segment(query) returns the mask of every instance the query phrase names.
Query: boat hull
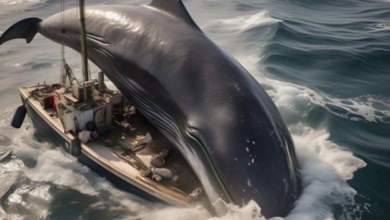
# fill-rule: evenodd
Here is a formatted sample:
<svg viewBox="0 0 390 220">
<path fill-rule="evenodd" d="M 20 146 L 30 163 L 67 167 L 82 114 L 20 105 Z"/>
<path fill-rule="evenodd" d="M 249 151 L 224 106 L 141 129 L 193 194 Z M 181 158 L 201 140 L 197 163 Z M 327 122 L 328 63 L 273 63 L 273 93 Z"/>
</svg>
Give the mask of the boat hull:
<svg viewBox="0 0 390 220">
<path fill-rule="evenodd" d="M 102 166 L 89 156 L 82 151 L 80 156 L 77 157 L 77 160 L 84 165 L 88 167 L 93 171 L 100 176 L 104 177 L 112 183 L 116 187 L 121 190 L 134 194 L 140 197 L 150 201 L 159 202 L 167 204 L 167 202 L 160 199 L 144 191 L 133 185 L 128 182 Z M 61 146 L 68 153 L 70 153 L 70 142 L 65 138 L 55 129 L 27 102 L 26 105 L 27 113 L 40 137 L 46 141 L 51 143 L 56 146 Z M 22 96 L 23 103 L 26 102 Z"/>
</svg>

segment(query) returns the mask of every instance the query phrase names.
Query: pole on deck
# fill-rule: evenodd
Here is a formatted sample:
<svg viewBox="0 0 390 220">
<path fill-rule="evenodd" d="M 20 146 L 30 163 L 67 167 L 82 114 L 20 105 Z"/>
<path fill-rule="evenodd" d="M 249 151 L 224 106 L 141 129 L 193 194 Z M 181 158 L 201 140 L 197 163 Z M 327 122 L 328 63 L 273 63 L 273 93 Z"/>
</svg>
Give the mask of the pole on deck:
<svg viewBox="0 0 390 220">
<path fill-rule="evenodd" d="M 87 47 L 86 42 L 86 38 L 85 19 L 85 0 L 79 0 L 79 8 L 80 20 L 81 34 L 81 41 L 82 61 L 82 65 L 83 77 L 84 81 L 89 81 L 88 61 Z"/>
</svg>

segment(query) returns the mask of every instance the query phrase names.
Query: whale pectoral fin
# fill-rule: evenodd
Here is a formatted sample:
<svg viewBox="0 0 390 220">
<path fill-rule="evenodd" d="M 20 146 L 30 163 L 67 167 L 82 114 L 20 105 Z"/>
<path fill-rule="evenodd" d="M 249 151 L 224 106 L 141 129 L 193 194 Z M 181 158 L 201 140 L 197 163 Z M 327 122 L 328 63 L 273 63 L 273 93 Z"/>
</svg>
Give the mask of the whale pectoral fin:
<svg viewBox="0 0 390 220">
<path fill-rule="evenodd" d="M 168 13 L 176 17 L 190 25 L 200 30 L 200 29 L 193 20 L 189 14 L 187 10 L 181 0 L 154 0 L 147 6 L 149 6 Z"/>
<path fill-rule="evenodd" d="M 1 35 L 0 40 L 0 45 L 10 40 L 17 39 L 21 39 L 19 38 L 26 39 L 26 43 L 30 43 L 38 31 L 38 23 L 43 20 L 37 18 L 27 18 L 17 22 L 10 27 Z"/>
</svg>

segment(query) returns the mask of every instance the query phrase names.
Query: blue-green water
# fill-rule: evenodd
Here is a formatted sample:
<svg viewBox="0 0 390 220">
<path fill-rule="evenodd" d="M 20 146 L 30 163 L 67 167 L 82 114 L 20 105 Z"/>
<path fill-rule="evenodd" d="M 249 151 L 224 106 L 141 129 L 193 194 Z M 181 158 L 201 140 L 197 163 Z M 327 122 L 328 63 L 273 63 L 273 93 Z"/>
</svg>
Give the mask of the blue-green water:
<svg viewBox="0 0 390 220">
<path fill-rule="evenodd" d="M 183 0 L 190 14 L 208 36 L 245 66 L 265 88 L 278 107 L 293 136 L 302 169 L 304 181 L 304 191 L 295 208 L 285 219 L 364 219 L 390 219 L 390 116 L 390 74 L 388 74 L 390 55 L 390 3 L 385 1 L 342 0 L 338 1 L 279 0 Z M 108 182 L 93 173 L 57 148 L 36 139 L 33 128 L 27 123 L 22 130 L 13 130 L 9 125 L 14 109 L 20 104 L 17 88 L 42 82 L 55 83 L 59 78 L 59 46 L 38 35 L 30 45 L 21 40 L 8 43 L 0 47 L 0 135 L 9 139 L 0 141 L 0 146 L 8 145 L 14 149 L 14 158 L 0 164 L 0 173 L 11 172 L 17 174 L 18 181 L 0 201 L 0 219 L 205 219 L 211 219 L 202 208 L 183 209 L 163 206 L 147 202 L 130 194 L 118 191 Z M 60 11 L 60 1 L 18 0 L 0 0 L 0 32 L 21 18 L 34 16 L 44 18 Z M 263 219 L 259 217 L 252 218 L 252 208 L 258 206 L 252 204 L 232 212 L 219 219 Z M 94 1 L 88 0 L 87 4 L 108 4 L 141 5 L 149 1 Z M 75 52 L 67 50 L 66 55 L 69 63 L 79 72 L 80 58 Z M 66 1 L 66 8 L 75 7 L 77 1 Z"/>
</svg>

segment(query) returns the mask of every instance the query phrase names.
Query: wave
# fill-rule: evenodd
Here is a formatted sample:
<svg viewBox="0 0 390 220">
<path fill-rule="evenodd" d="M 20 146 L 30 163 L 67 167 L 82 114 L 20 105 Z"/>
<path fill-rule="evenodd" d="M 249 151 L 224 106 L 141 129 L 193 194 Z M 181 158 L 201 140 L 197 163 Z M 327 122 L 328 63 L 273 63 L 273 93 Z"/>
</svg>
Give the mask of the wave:
<svg viewBox="0 0 390 220">
<path fill-rule="evenodd" d="M 268 11 L 262 11 L 253 15 L 240 16 L 236 18 L 228 19 L 222 19 L 213 21 L 206 24 L 202 26 L 202 28 L 210 31 L 213 30 L 225 31 L 231 33 L 237 33 L 237 34 L 246 32 L 257 28 L 262 26 L 266 26 L 274 24 L 282 21 L 271 17 L 270 16 Z"/>
<path fill-rule="evenodd" d="M 0 5 L 8 5 L 6 6 L 13 5 L 21 4 L 30 3 L 38 3 L 41 1 L 39 0 L 0 0 Z"/>
<path fill-rule="evenodd" d="M 51 67 L 55 66 L 51 63 L 43 63 L 45 62 L 41 63 L 29 62 L 25 64 L 23 64 L 23 68 L 28 69 L 42 69 Z"/>
</svg>

